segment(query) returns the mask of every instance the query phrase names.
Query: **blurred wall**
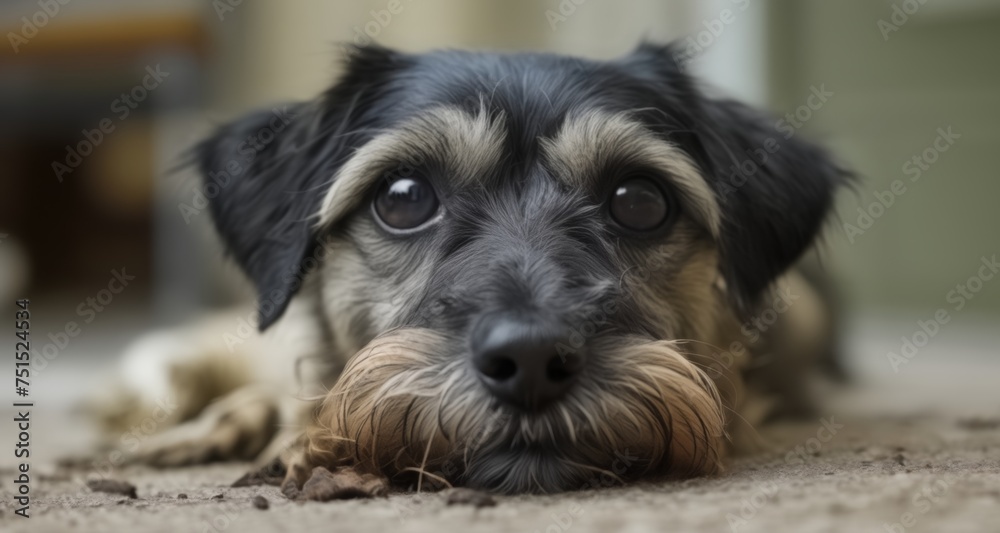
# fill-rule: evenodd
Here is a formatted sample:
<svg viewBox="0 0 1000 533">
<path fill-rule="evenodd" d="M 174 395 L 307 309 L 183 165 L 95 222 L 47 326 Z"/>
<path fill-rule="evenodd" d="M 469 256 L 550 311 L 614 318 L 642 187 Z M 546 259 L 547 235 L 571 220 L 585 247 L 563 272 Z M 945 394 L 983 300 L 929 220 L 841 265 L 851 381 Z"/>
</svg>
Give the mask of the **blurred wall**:
<svg viewBox="0 0 1000 533">
<path fill-rule="evenodd" d="M 1000 257 L 1000 181 L 995 161 L 1000 144 L 1000 71 L 997 54 L 1000 49 L 1000 2 L 975 0 L 873 1 L 774 0 L 772 16 L 772 101 L 774 109 L 791 110 L 806 103 L 812 87 L 824 87 L 834 95 L 803 124 L 803 130 L 826 141 L 861 174 L 855 193 L 844 195 L 839 207 L 840 221 L 831 222 L 828 240 L 833 247 L 824 259 L 843 275 L 845 289 L 859 308 L 883 312 L 924 314 L 939 307 L 954 308 L 959 297 L 967 302 L 959 312 L 969 316 L 980 314 L 995 317 L 1000 311 L 1000 280 L 983 280 L 979 292 L 970 292 L 980 284 L 973 281 L 966 291 L 972 298 L 963 297 L 955 288 L 978 276 L 983 258 Z M 958 138 L 938 141 L 941 131 Z"/>
<path fill-rule="evenodd" d="M 369 0 L 353 2 L 326 2 L 319 0 L 297 0 L 279 3 L 249 3 L 222 13 L 223 23 L 238 27 L 241 37 L 230 41 L 218 57 L 226 59 L 220 70 L 221 103 L 230 108 L 263 103 L 277 99 L 312 97 L 329 85 L 337 70 L 340 44 L 371 40 L 387 46 L 415 52 L 439 48 L 461 48 L 518 51 L 548 51 L 594 58 L 610 58 L 627 53 L 643 39 L 665 42 L 706 31 L 706 25 L 715 22 L 724 29 L 714 35 L 693 67 L 716 84 L 757 103 L 766 102 L 765 45 L 766 0 L 679 0 L 670 3 L 652 0 L 508 0 L 474 0 L 462 3 L 451 0 Z M 724 11 L 731 12 L 732 22 L 721 23 L 717 20 Z M 396 15 L 389 12 L 390 4 L 398 5 Z"/>
</svg>

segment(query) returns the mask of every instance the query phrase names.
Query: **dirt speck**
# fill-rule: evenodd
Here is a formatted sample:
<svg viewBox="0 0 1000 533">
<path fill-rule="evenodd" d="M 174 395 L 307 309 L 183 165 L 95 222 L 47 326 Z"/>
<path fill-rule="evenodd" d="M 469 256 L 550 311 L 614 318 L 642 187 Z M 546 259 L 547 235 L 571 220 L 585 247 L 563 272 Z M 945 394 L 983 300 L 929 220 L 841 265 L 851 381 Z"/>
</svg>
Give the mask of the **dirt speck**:
<svg viewBox="0 0 1000 533">
<path fill-rule="evenodd" d="M 177 495 L 177 499 L 188 499 L 188 495 L 185 493 L 181 493 Z"/>
<path fill-rule="evenodd" d="M 221 494 L 217 494 L 211 497 L 211 499 L 216 500 L 223 500 L 224 498 L 224 494 L 219 493 Z"/>
<path fill-rule="evenodd" d="M 264 497 L 260 495 L 257 495 L 252 498 L 251 502 L 254 508 L 261 510 L 265 510 L 269 509 L 269 501 Z"/>
<path fill-rule="evenodd" d="M 123 481 L 115 480 L 101 479 L 99 480 L 91 480 L 87 482 L 87 487 L 94 492 L 100 492 L 123 495 L 133 499 L 137 499 L 136 487 L 130 483 Z"/>
<path fill-rule="evenodd" d="M 957 421 L 958 426 L 963 429 L 974 431 L 980 431 L 1000 429 L 1000 418 L 968 418 Z"/>
</svg>

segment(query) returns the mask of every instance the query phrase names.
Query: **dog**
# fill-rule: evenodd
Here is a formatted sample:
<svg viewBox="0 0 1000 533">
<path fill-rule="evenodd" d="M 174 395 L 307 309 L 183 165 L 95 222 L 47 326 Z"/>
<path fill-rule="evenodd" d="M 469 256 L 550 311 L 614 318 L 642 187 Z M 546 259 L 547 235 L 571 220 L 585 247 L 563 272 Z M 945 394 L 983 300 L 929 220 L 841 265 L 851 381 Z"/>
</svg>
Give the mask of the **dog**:
<svg viewBox="0 0 1000 533">
<path fill-rule="evenodd" d="M 314 101 L 291 104 L 280 133 L 271 128 L 275 113 L 261 111 L 222 127 L 195 150 L 196 165 L 217 191 L 209 200 L 213 220 L 229 254 L 256 288 L 259 335 L 233 341 L 231 314 L 142 339 L 125 359 L 130 401 L 107 420 L 126 428 L 161 398 L 175 398 L 160 428 L 137 445 L 137 460 L 166 467 L 220 460 L 281 460 L 287 467 L 286 486 L 301 487 L 312 467 L 349 467 L 405 486 L 459 485 L 502 493 L 551 492 L 584 488 L 597 476 L 624 482 L 646 477 L 682 478 L 719 472 L 744 430 L 778 411 L 795 411 L 808 403 L 807 378 L 832 345 L 831 318 L 816 290 L 792 268 L 819 235 L 837 192 L 850 176 L 824 149 L 780 130 L 773 119 L 738 102 L 713 95 L 683 69 L 678 45 L 642 44 L 625 57 L 603 62 L 543 53 L 500 54 L 445 50 L 411 55 L 374 45 L 351 47 L 340 80 Z M 269 129 L 268 143 L 246 143 Z"/>
</svg>

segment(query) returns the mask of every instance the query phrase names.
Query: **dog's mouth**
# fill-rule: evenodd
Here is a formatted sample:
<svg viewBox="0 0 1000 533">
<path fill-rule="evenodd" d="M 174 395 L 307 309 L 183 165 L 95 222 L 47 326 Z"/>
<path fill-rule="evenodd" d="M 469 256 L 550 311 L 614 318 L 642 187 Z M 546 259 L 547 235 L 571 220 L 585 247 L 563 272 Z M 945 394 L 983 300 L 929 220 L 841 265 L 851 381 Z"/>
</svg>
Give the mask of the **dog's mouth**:
<svg viewBox="0 0 1000 533">
<path fill-rule="evenodd" d="M 309 433 L 308 462 L 329 467 L 348 465 L 386 476 L 398 483 L 424 488 L 460 485 L 506 493 L 562 491 L 620 483 L 646 475 L 694 476 L 718 471 L 724 447 L 724 418 L 718 392 L 706 374 L 677 351 L 675 343 L 627 337 L 597 339 L 593 350 L 601 355 L 565 398 L 540 414 L 526 415 L 498 406 L 470 372 L 465 359 L 448 355 L 449 340 L 435 331 L 415 328 L 397 330 L 374 340 L 353 358 L 325 400 Z"/>
</svg>

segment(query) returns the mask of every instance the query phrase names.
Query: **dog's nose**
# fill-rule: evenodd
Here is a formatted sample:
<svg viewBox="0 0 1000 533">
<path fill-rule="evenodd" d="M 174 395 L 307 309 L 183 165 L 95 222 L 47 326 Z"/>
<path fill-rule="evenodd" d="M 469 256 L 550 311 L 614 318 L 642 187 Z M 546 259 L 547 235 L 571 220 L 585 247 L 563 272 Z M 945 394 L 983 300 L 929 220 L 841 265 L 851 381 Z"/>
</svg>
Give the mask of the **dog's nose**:
<svg viewBox="0 0 1000 533">
<path fill-rule="evenodd" d="M 482 381 L 495 397 L 508 404 L 528 412 L 535 412 L 565 395 L 583 368 L 585 361 L 583 349 L 572 349 L 562 330 L 557 332 L 542 326 L 536 321 L 507 317 L 482 319 L 474 330 L 472 337 L 472 355 L 474 366 Z"/>
</svg>

